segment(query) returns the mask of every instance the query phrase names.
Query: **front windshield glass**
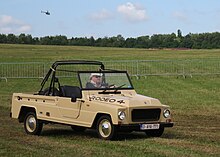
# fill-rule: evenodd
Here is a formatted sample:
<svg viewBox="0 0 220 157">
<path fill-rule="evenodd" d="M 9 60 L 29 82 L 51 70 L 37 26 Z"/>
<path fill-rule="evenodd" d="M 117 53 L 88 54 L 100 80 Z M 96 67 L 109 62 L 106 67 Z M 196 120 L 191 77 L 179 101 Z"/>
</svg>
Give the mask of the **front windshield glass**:
<svg viewBox="0 0 220 157">
<path fill-rule="evenodd" d="M 126 72 L 79 72 L 79 77 L 81 84 L 81 88 L 84 89 L 122 89 L 133 89 L 133 87 L 128 76 Z"/>
</svg>

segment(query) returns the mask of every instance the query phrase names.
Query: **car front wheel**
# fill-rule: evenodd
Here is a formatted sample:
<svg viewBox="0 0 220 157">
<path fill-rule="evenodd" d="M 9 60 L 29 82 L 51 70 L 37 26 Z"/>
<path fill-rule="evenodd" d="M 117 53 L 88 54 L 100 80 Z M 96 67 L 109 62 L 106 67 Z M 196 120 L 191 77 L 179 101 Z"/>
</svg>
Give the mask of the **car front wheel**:
<svg viewBox="0 0 220 157">
<path fill-rule="evenodd" d="M 36 114 L 34 112 L 30 112 L 25 116 L 24 123 L 24 128 L 27 134 L 34 135 L 40 135 L 41 132 L 43 127 L 43 123 L 42 123 L 36 118 Z"/>
<path fill-rule="evenodd" d="M 110 140 L 114 138 L 116 135 L 116 127 L 113 125 L 110 117 L 106 115 L 103 115 L 105 116 L 101 116 L 98 120 L 97 122 L 97 126 L 96 128 L 99 138 L 106 140 Z"/>
</svg>

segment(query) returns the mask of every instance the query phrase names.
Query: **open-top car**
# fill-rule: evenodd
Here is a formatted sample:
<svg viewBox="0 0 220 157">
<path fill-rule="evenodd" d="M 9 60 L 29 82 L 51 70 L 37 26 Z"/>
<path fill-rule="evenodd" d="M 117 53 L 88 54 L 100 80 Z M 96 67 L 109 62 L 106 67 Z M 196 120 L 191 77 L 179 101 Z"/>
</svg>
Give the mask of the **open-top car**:
<svg viewBox="0 0 220 157">
<path fill-rule="evenodd" d="M 58 61 L 53 64 L 44 78 L 41 84 L 41 88 L 39 92 L 35 94 L 14 93 L 12 99 L 11 117 L 16 118 L 21 122 L 23 122 L 26 133 L 34 135 L 40 135 L 44 124 L 55 123 L 70 125 L 75 131 L 83 131 L 88 128 L 97 130 L 98 136 L 103 139 L 113 139 L 118 132 L 123 131 L 129 132 L 136 131 L 143 131 L 149 136 L 160 137 L 163 133 L 165 127 L 172 127 L 173 123 L 169 106 L 161 104 L 161 102 L 157 99 L 137 94 L 126 71 L 122 71 L 106 69 L 102 62 L 94 61 L 79 61 Z M 86 70 L 80 70 L 81 66 L 86 67 Z"/>
</svg>

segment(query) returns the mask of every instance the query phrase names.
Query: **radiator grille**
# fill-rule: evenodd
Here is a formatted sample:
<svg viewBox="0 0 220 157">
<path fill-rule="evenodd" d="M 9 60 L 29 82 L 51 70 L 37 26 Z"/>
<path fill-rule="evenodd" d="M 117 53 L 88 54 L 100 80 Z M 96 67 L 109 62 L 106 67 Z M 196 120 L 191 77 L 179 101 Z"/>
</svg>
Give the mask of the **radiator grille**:
<svg viewBox="0 0 220 157">
<path fill-rule="evenodd" d="M 158 121 L 160 117 L 161 109 L 133 109 L 132 112 L 132 120 L 133 122 L 150 121 Z"/>
</svg>

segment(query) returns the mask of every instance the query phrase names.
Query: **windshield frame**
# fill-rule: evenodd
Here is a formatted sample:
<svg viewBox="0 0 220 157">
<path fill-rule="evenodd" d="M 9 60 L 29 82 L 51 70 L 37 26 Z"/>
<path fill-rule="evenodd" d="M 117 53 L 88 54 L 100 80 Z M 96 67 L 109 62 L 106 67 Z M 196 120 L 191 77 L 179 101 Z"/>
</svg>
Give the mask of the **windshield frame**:
<svg viewBox="0 0 220 157">
<path fill-rule="evenodd" d="M 80 84 L 80 88 L 83 90 L 103 90 L 101 91 L 105 90 L 103 91 L 110 90 L 133 90 L 134 88 L 134 87 L 128 74 L 127 71 L 116 71 L 112 70 L 108 71 L 103 70 L 101 71 L 77 71 L 78 79 Z M 131 86 L 132 87 L 126 88 L 121 88 L 115 87 L 111 88 L 113 87 L 109 88 L 83 88 L 82 82 L 80 76 L 81 73 L 122 73 L 126 74 L 126 75 Z"/>
</svg>

